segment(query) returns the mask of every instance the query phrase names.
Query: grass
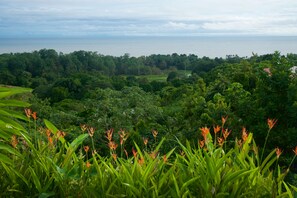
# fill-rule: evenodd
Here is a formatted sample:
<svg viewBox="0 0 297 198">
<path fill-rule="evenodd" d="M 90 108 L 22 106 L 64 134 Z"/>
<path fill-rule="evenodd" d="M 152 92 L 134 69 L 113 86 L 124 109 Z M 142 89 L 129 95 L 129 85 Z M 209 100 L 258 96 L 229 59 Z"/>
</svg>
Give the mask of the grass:
<svg viewBox="0 0 297 198">
<path fill-rule="evenodd" d="M 165 71 L 165 72 L 161 74 L 149 75 L 144 75 L 134 76 L 137 78 L 147 78 L 149 82 L 155 81 L 160 82 L 165 82 L 167 81 L 168 73 L 169 75 L 170 71 Z M 188 77 L 190 76 L 192 71 L 190 70 L 179 70 L 175 71 L 177 72 L 179 76 L 184 77 Z M 128 77 L 126 76 L 124 75 L 124 77 Z"/>
</svg>

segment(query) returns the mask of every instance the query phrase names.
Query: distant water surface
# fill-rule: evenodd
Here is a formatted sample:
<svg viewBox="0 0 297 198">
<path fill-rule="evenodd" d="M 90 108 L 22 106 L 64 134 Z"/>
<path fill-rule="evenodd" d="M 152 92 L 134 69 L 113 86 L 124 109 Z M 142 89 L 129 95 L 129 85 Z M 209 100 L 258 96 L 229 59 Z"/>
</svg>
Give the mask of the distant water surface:
<svg viewBox="0 0 297 198">
<path fill-rule="evenodd" d="M 217 57 L 224 57 L 227 55 L 234 55 L 236 54 L 242 57 L 247 56 L 251 56 L 253 52 L 260 55 L 263 54 L 272 53 L 277 50 L 283 54 L 292 53 L 297 53 L 297 37 L 267 37 L 259 36 L 257 37 L 131 37 L 99 38 L 95 39 L 91 38 L 77 39 L 70 38 L 48 39 L 0 39 L 0 53 L 31 52 L 35 50 L 45 49 L 54 49 L 58 52 L 68 53 L 79 50 L 93 51 L 105 55 L 121 56 L 127 53 L 133 56 L 138 56 L 156 54 L 170 54 L 174 53 L 183 54 L 195 54 L 200 57 L 207 56 L 212 58 Z"/>
</svg>

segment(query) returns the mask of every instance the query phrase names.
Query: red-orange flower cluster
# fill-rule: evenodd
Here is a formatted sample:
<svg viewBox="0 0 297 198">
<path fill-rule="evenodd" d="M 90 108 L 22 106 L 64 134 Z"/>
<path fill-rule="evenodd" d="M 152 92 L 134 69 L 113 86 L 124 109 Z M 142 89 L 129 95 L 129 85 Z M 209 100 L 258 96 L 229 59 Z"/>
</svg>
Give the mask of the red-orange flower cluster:
<svg viewBox="0 0 297 198">
<path fill-rule="evenodd" d="M 275 150 L 276 152 L 277 158 L 279 158 L 282 152 L 282 150 L 281 149 L 277 147 Z"/>
<path fill-rule="evenodd" d="M 158 131 L 156 130 L 152 130 L 152 135 L 153 133 L 154 138 L 156 138 L 158 134 Z"/>
<path fill-rule="evenodd" d="M 118 148 L 118 143 L 117 145 L 114 141 L 112 141 L 108 143 L 109 148 L 112 150 L 116 150 L 117 146 Z"/>
<path fill-rule="evenodd" d="M 229 131 L 228 129 L 224 129 L 226 130 L 223 130 L 223 136 L 225 140 L 226 140 L 229 135 L 230 135 L 231 131 L 232 130 Z"/>
<path fill-rule="evenodd" d="M 30 119 L 31 117 L 35 120 L 37 120 L 37 113 L 36 112 L 32 112 L 32 110 L 27 108 L 25 109 L 24 110 L 27 117 L 28 118 Z"/>
<path fill-rule="evenodd" d="M 144 145 L 147 146 L 148 142 L 148 138 L 143 138 Z"/>
<path fill-rule="evenodd" d="M 129 133 L 125 132 L 125 130 L 120 129 L 120 131 L 118 133 L 120 137 L 120 144 L 123 145 L 127 139 L 128 138 L 128 134 Z"/>
<path fill-rule="evenodd" d="M 221 129 L 221 128 L 218 124 L 215 128 L 214 126 L 213 129 L 215 134 L 219 132 Z"/>
<path fill-rule="evenodd" d="M 84 146 L 84 149 L 87 154 L 89 150 L 89 146 Z"/>
<path fill-rule="evenodd" d="M 209 128 L 205 127 L 204 127 L 200 128 L 200 129 L 202 133 L 202 135 L 205 141 L 206 141 L 207 137 L 207 135 L 208 135 L 210 131 Z"/>
<path fill-rule="evenodd" d="M 273 128 L 277 121 L 277 119 L 269 119 L 268 117 L 267 122 L 268 126 L 270 130 Z"/>
<path fill-rule="evenodd" d="M 224 142 L 224 138 L 222 138 L 218 137 L 218 142 L 219 146 L 223 146 Z"/>
<path fill-rule="evenodd" d="M 18 143 L 18 139 L 17 139 L 16 135 L 13 135 L 11 139 L 11 145 L 15 148 L 16 148 Z"/>
<path fill-rule="evenodd" d="M 110 129 L 106 131 L 106 137 L 110 143 L 112 141 L 113 133 L 114 130 L 112 129 Z"/>
<path fill-rule="evenodd" d="M 245 143 L 246 139 L 247 141 L 248 135 L 247 131 L 245 127 L 243 127 L 242 130 L 242 139 Z"/>
<path fill-rule="evenodd" d="M 89 136 L 92 137 L 93 137 L 95 130 L 93 127 L 88 127 L 90 128 L 87 128 Z"/>
</svg>

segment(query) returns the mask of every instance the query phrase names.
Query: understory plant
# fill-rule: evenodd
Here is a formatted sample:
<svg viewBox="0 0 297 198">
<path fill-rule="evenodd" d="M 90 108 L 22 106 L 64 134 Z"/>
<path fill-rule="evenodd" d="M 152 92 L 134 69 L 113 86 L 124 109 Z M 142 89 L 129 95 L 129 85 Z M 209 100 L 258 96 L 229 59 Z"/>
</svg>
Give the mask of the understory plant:
<svg viewBox="0 0 297 198">
<path fill-rule="evenodd" d="M 213 134 L 207 126 L 200 129 L 203 139 L 199 140 L 196 147 L 191 146 L 190 143 L 182 144 L 178 139 L 174 140 L 180 145 L 166 153 L 162 152 L 163 137 L 156 145 L 158 132 L 153 130 L 154 140 L 152 149 L 147 149 L 148 139 L 144 138 L 145 150 L 135 144 L 131 151 L 126 151 L 125 144 L 129 134 L 124 131 L 119 131 L 119 147 L 112 129 L 108 130 L 106 136 L 107 141 L 102 141 L 110 150 L 110 156 L 102 156 L 97 153 L 92 137 L 96 134 L 96 129 L 82 125 L 82 130 L 88 132 L 80 135 L 70 143 L 65 138 L 65 133 L 59 130 L 48 120 L 43 121 L 44 127 L 40 128 L 36 126 L 37 114 L 28 109 L 29 104 L 6 98 L 14 94 L 30 92 L 30 90 L 21 88 L 10 88 L 0 87 L 0 162 L 0 184 L 1 196 L 6 197 L 294 197 L 297 188 L 283 181 L 290 169 L 279 168 L 278 159 L 282 153 L 277 148 L 264 157 L 259 156 L 258 147 L 253 139 L 253 135 L 243 128 L 241 138 L 236 139 L 232 147 L 226 146 L 230 132 L 222 126 L 214 127 Z M 25 115 L 16 110 L 17 107 L 26 108 Z M 85 145 L 86 138 L 91 138 L 92 145 Z M 27 128 L 22 126 L 19 121 L 27 121 Z M 297 154 L 296 147 L 294 159 Z"/>
</svg>

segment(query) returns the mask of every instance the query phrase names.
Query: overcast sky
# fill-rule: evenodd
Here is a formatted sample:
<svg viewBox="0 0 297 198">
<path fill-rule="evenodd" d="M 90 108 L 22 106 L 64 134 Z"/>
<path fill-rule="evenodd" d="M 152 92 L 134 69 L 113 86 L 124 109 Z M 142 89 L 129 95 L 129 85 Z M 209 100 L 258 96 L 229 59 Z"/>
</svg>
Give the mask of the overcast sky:
<svg viewBox="0 0 297 198">
<path fill-rule="evenodd" d="M 134 35 L 163 36 L 216 35 L 289 35 L 297 36 L 297 0 L 203 0 L 103 0 L 12 0 L 0 0 L 0 37 L 89 37 Z"/>
</svg>

